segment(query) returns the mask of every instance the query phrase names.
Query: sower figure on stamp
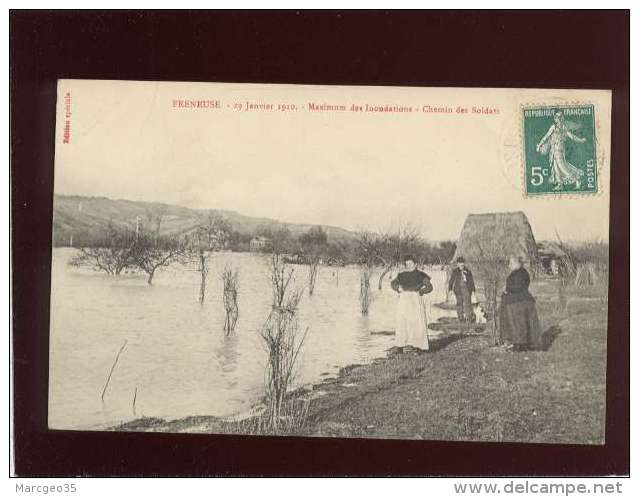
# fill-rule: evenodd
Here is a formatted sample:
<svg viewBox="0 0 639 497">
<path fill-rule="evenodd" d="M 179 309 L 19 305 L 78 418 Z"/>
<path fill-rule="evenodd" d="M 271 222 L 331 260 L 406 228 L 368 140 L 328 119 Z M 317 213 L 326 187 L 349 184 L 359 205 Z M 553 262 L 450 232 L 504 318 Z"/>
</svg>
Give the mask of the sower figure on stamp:
<svg viewBox="0 0 639 497">
<path fill-rule="evenodd" d="M 474 279 L 471 271 L 465 265 L 465 259 L 459 256 L 456 260 L 457 267 L 453 270 L 450 278 L 448 291 L 454 293 L 456 298 L 457 312 L 458 318 L 460 322 L 473 322 L 475 317 L 472 306 L 472 295 L 475 291 Z"/>
<path fill-rule="evenodd" d="M 562 111 L 557 111 L 554 115 L 554 122 L 536 146 L 536 150 L 544 155 L 549 155 L 549 163 L 551 170 L 549 181 L 555 185 L 554 190 L 557 191 L 562 189 L 564 185 L 575 183 L 575 188 L 579 189 L 584 172 L 569 162 L 566 158 L 566 141 L 569 139 L 577 143 L 585 143 L 587 139 L 577 136 L 572 133 L 570 128 L 572 123 L 565 122 Z"/>
</svg>

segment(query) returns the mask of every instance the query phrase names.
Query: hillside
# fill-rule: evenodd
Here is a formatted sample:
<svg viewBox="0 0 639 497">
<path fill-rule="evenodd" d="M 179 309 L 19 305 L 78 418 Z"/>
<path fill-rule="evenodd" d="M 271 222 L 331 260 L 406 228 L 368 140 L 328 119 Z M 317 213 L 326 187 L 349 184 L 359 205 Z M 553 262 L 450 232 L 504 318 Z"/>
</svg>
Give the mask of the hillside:
<svg viewBox="0 0 639 497">
<path fill-rule="evenodd" d="M 119 199 L 115 200 L 104 197 L 92 197 L 72 195 L 54 195 L 53 216 L 53 246 L 68 246 L 72 236 L 74 245 L 90 245 L 92 241 L 101 239 L 109 224 L 119 227 L 134 227 L 136 222 L 153 224 L 161 216 L 160 234 L 165 235 L 173 235 L 185 233 L 193 229 L 201 219 L 210 213 L 222 216 L 230 223 L 233 229 L 244 235 L 253 235 L 258 229 L 271 228 L 285 225 L 295 237 L 307 231 L 314 225 L 304 224 L 284 223 L 271 219 L 246 216 L 230 210 L 201 210 L 154 202 L 140 202 Z M 345 241 L 354 239 L 354 233 L 338 227 L 323 226 L 330 241 Z"/>
</svg>

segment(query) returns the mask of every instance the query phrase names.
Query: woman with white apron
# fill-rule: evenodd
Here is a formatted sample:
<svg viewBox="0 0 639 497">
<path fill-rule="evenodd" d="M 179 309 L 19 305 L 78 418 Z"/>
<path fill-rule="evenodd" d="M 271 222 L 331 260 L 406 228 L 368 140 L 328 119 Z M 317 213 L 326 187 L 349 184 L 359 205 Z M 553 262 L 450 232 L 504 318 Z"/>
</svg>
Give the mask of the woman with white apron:
<svg viewBox="0 0 639 497">
<path fill-rule="evenodd" d="M 405 255 L 404 260 L 406 271 L 401 272 L 391 282 L 391 287 L 398 293 L 399 297 L 397 312 L 395 340 L 397 346 L 403 350 L 407 347 L 411 347 L 425 350 L 429 350 L 427 327 L 428 323 L 426 307 L 424 303 L 424 296 L 433 290 L 430 276 L 417 269 L 414 257 Z"/>
</svg>

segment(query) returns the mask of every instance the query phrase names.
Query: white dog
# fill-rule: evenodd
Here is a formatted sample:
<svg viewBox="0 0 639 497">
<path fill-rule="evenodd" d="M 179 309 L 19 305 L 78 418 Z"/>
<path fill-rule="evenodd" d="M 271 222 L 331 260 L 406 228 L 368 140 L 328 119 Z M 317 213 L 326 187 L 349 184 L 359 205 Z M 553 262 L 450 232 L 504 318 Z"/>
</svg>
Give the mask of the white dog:
<svg viewBox="0 0 639 497">
<path fill-rule="evenodd" d="M 476 304 L 473 306 L 473 310 L 475 315 L 475 323 L 480 324 L 485 324 L 487 321 L 486 316 L 484 310 L 480 304 Z"/>
</svg>

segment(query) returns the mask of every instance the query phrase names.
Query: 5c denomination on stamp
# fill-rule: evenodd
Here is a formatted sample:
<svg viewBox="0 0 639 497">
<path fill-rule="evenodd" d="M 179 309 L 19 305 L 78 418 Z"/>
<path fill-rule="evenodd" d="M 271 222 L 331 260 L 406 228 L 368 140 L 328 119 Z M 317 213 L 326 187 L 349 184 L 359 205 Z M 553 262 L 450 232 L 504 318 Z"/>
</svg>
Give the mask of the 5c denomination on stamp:
<svg viewBox="0 0 639 497">
<path fill-rule="evenodd" d="M 598 188 L 595 128 L 595 106 L 588 104 L 552 106 L 527 106 L 522 108 L 522 118 L 524 181 L 526 195 L 590 194 L 597 193 Z"/>
</svg>

